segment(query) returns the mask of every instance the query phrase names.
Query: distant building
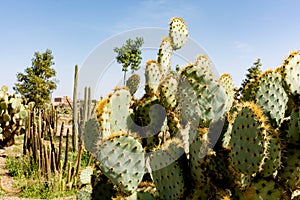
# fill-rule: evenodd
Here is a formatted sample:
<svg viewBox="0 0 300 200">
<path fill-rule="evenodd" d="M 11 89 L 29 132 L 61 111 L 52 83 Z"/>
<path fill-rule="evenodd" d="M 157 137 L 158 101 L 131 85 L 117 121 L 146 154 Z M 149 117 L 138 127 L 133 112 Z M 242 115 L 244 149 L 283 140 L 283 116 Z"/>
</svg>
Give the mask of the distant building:
<svg viewBox="0 0 300 200">
<path fill-rule="evenodd" d="M 54 98 L 52 103 L 53 103 L 54 106 L 58 106 L 59 105 L 64 104 L 68 105 L 68 100 L 71 104 L 72 103 L 71 98 L 68 96 L 64 96 L 62 97 L 58 97 Z"/>
</svg>

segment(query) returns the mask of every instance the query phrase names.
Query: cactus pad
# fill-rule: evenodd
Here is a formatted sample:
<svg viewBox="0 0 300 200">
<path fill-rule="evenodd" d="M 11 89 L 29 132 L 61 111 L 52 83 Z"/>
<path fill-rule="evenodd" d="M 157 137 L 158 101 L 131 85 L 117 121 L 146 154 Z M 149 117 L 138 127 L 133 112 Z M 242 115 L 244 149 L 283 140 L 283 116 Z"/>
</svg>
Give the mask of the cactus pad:
<svg viewBox="0 0 300 200">
<path fill-rule="evenodd" d="M 171 21 L 170 25 L 169 34 L 170 37 L 172 42 L 172 46 L 174 50 L 176 50 L 184 46 L 184 45 L 187 41 L 188 37 L 188 30 L 186 25 L 184 21 L 180 18 L 172 18 Z"/>
<path fill-rule="evenodd" d="M 300 143 L 300 107 L 294 107 L 291 113 L 289 126 L 288 131 L 288 141 L 290 144 L 299 145 Z"/>
<path fill-rule="evenodd" d="M 262 109 L 264 114 L 268 117 L 274 127 L 279 127 L 283 120 L 288 99 L 287 95 L 282 85 L 282 79 L 280 75 L 280 74 L 275 71 L 271 70 L 267 70 L 267 71 L 260 75 L 258 79 L 258 87 L 256 93 L 256 102 L 258 106 Z"/>
<path fill-rule="evenodd" d="M 294 189 L 299 188 L 300 184 L 300 165 L 299 167 L 300 160 L 300 156 L 299 149 L 297 148 L 289 148 L 286 153 L 283 157 L 283 167 L 284 167 L 280 175 L 281 175 L 281 177 L 288 186 L 289 188 Z"/>
<path fill-rule="evenodd" d="M 187 162 L 186 156 L 182 147 L 182 143 L 178 140 L 171 140 L 164 144 L 161 148 L 153 152 L 150 157 L 150 164 L 152 172 L 153 180 L 159 193 L 160 198 L 173 200 L 174 199 L 183 199 L 186 187 L 185 182 L 185 177 Z"/>
<path fill-rule="evenodd" d="M 228 74 L 222 74 L 219 79 L 219 82 L 221 86 L 225 89 L 226 97 L 226 106 L 225 110 L 227 113 L 230 109 L 234 101 L 235 94 L 235 90 L 231 76 Z"/>
<path fill-rule="evenodd" d="M 130 94 L 133 95 L 135 94 L 139 87 L 140 81 L 140 79 L 139 75 L 135 74 L 133 74 L 127 79 L 126 84 L 126 85 L 129 89 Z"/>
<path fill-rule="evenodd" d="M 85 169 L 81 171 L 80 175 L 79 179 L 80 177 L 80 183 L 83 184 L 91 184 L 91 176 L 93 173 L 93 168 L 91 167 L 86 167 Z"/>
<path fill-rule="evenodd" d="M 169 72 L 171 68 L 171 66 L 170 62 L 173 50 L 171 42 L 171 39 L 168 37 L 164 38 L 162 40 L 158 54 L 158 58 L 157 61 L 160 66 L 161 71 L 162 73 L 162 77 L 165 77 Z"/>
<path fill-rule="evenodd" d="M 178 82 L 175 76 L 168 76 L 161 82 L 159 86 L 158 91 L 160 95 L 160 101 L 163 106 L 167 109 L 169 110 L 173 110 L 177 105 L 177 98 Z"/>
<path fill-rule="evenodd" d="M 277 171 L 281 165 L 281 161 L 282 147 L 279 136 L 278 136 L 274 134 L 272 135 L 274 136 L 270 137 L 270 142 L 268 150 L 268 155 L 269 155 L 266 159 L 264 164 L 262 166 L 263 170 L 261 173 L 264 177 L 273 176 L 273 177 L 277 176 Z"/>
<path fill-rule="evenodd" d="M 109 101 L 111 111 L 110 116 L 110 125 L 111 131 L 112 133 L 120 131 L 124 131 L 128 130 L 128 119 L 130 116 L 129 109 L 131 101 L 131 96 L 130 92 L 126 89 L 116 89 L 114 93 L 110 96 Z"/>
<path fill-rule="evenodd" d="M 206 124 L 213 120 L 218 120 L 224 114 L 225 110 L 226 95 L 223 88 L 219 84 L 213 75 L 212 70 L 209 64 L 210 63 L 206 56 L 199 56 L 196 61 L 194 65 L 189 65 L 182 69 L 180 73 L 181 77 L 179 84 L 178 95 L 179 95 L 178 100 L 181 107 L 181 117 L 186 120 L 192 122 L 199 122 L 202 124 Z"/>
<path fill-rule="evenodd" d="M 99 124 L 96 119 L 94 119 L 92 118 L 85 123 L 85 127 L 83 133 L 83 139 L 85 147 L 90 153 L 95 154 L 96 154 L 97 150 L 97 144 L 102 138 L 100 129 Z"/>
<path fill-rule="evenodd" d="M 107 139 L 103 140 L 98 150 L 97 156 L 97 160 L 101 162 L 100 167 L 103 173 L 116 185 L 121 188 L 123 192 L 130 194 L 134 192 L 138 186 L 141 181 L 144 174 L 144 169 L 145 161 L 142 146 L 137 139 L 123 133 L 118 133 L 110 135 Z"/>
<path fill-rule="evenodd" d="M 208 142 L 207 138 L 208 130 L 207 128 L 203 128 L 199 130 L 192 127 L 189 129 L 190 140 L 189 156 L 190 164 L 191 178 L 198 184 L 202 185 L 206 184 L 208 180 L 205 172 L 206 168 L 206 167 L 210 161 L 211 156 L 213 156 L 213 152 L 208 146 Z"/>
<path fill-rule="evenodd" d="M 159 65 L 156 61 L 152 60 L 151 60 L 146 63 L 145 78 L 146 83 L 145 88 L 146 93 L 150 94 L 153 93 L 153 94 L 156 93 L 158 87 L 161 79 L 162 77 L 162 73 L 161 69 Z"/>
<path fill-rule="evenodd" d="M 282 74 L 286 84 L 288 91 L 293 95 L 300 95 L 300 51 L 296 51 L 298 52 L 293 52 L 289 55 L 287 59 L 285 59 L 284 63 L 281 69 L 282 69 Z"/>
<path fill-rule="evenodd" d="M 271 180 L 267 180 L 261 179 L 257 181 L 252 183 L 250 188 L 247 189 L 244 193 L 245 200 L 246 199 L 253 199 L 258 200 L 263 199 L 261 200 L 274 199 L 281 199 L 281 188 L 277 185 L 276 185 L 275 181 Z"/>
<path fill-rule="evenodd" d="M 234 121 L 232 129 L 232 133 L 230 142 L 231 150 L 231 158 L 233 165 L 234 169 L 246 175 L 254 175 L 262 170 L 262 166 L 266 158 L 269 144 L 269 137 L 270 127 L 266 124 L 267 120 L 260 109 L 256 104 L 250 102 L 246 102 L 241 105 L 239 110 Z"/>
</svg>

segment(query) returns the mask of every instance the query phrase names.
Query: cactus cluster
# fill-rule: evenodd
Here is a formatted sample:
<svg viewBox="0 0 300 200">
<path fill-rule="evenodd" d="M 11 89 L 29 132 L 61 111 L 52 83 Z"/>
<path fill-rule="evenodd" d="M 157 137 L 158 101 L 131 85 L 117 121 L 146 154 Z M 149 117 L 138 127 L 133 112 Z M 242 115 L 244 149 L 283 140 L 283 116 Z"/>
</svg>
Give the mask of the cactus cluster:
<svg viewBox="0 0 300 200">
<path fill-rule="evenodd" d="M 6 86 L 2 86 L 0 90 L 0 147 L 5 147 L 14 144 L 14 137 L 15 135 L 19 135 L 25 131 L 25 124 L 28 113 L 27 112 L 23 99 L 16 97 L 16 95 L 10 95 L 8 92 L 8 87 Z"/>
<path fill-rule="evenodd" d="M 274 70 L 268 70 L 246 85 L 239 99 L 229 74 L 224 74 L 218 77 L 214 74 L 208 57 L 204 55 L 198 56 L 195 61 L 182 68 L 176 72 L 172 70 L 170 60 L 174 51 L 183 47 L 188 39 L 188 29 L 182 18 L 172 18 L 170 25 L 169 37 L 163 38 L 159 50 L 157 60 L 151 60 L 147 62 L 145 72 L 145 94 L 139 99 L 133 98 L 137 87 L 131 84 L 138 83 L 137 78 L 128 81 L 128 87 L 118 88 L 106 98 L 99 100 L 96 112 L 96 118 L 87 122 L 83 137 L 86 149 L 92 153 L 97 161 L 97 171 L 93 186 L 93 199 L 158 199 L 287 199 L 298 195 L 300 186 L 299 153 L 300 137 L 300 92 L 299 88 L 300 52 L 294 52 L 284 61 L 283 65 Z"/>
</svg>

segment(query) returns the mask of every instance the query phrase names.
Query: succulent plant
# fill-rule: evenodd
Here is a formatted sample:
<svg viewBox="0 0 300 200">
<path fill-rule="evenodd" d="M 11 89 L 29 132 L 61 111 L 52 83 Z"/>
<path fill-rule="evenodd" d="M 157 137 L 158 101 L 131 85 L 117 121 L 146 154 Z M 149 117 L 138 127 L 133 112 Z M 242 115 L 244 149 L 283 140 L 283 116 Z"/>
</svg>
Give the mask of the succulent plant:
<svg viewBox="0 0 300 200">
<path fill-rule="evenodd" d="M 112 134 L 107 138 L 102 140 L 102 144 L 99 145 L 98 153 L 96 158 L 101 162 L 100 168 L 105 175 L 110 178 L 111 181 L 120 188 L 121 188 L 123 192 L 130 194 L 134 193 L 142 179 L 144 174 L 144 170 L 145 160 L 143 151 L 142 146 L 134 137 L 130 136 L 126 133 L 121 132 Z"/>
<path fill-rule="evenodd" d="M 127 79 L 126 84 L 126 85 L 129 89 L 130 94 L 133 96 L 136 92 L 138 90 L 140 82 L 140 79 L 139 75 L 135 74 L 133 74 Z"/>
<path fill-rule="evenodd" d="M 300 95 L 300 51 L 296 51 L 291 53 L 290 54 L 285 60 L 281 68 L 281 72 L 284 79 L 284 85 L 286 89 L 288 92 L 289 93 L 294 96 Z"/>
<path fill-rule="evenodd" d="M 25 122 L 28 115 L 27 109 L 24 100 L 16 96 L 15 94 L 11 95 L 8 92 L 8 87 L 3 85 L 0 91 L 0 125 L 1 129 L 0 134 L 0 147 L 6 147 L 14 144 L 14 137 L 15 135 L 19 135 L 25 132 Z"/>
<path fill-rule="evenodd" d="M 184 46 L 188 38 L 187 26 L 181 18 L 172 18 L 170 25 L 169 36 L 162 39 L 157 60 L 151 60 L 146 63 L 145 76 L 145 94 L 136 100 L 134 95 L 138 86 L 137 76 L 133 75 L 127 82 L 127 87 L 115 89 L 113 93 L 99 101 L 96 110 L 96 118 L 86 122 L 83 136 L 86 149 L 95 156 L 100 176 L 94 176 L 92 199 L 132 199 L 271 199 L 281 199 L 297 197 L 300 184 L 299 161 L 300 126 L 299 97 L 299 52 L 292 52 L 281 67 L 274 70 L 269 70 L 251 78 L 244 88 L 241 98 L 238 97 L 230 75 L 224 74 L 217 78 L 213 72 L 210 61 L 206 55 L 197 56 L 196 60 L 173 73 L 170 61 L 173 52 Z M 9 121 L 10 117 L 5 110 L 9 107 L 8 98 L 0 90 L 0 110 L 3 117 L 1 121 Z M 19 108 L 17 100 L 12 107 Z M 222 126 L 219 131 L 216 126 Z"/>
</svg>

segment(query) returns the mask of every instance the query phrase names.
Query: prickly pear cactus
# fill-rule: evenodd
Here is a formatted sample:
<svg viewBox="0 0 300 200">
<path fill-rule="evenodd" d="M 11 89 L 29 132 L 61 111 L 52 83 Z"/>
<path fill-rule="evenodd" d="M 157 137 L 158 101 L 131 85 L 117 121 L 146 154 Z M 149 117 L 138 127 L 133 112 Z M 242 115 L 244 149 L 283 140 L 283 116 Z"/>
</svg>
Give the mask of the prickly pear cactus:
<svg viewBox="0 0 300 200">
<path fill-rule="evenodd" d="M 83 139 L 85 147 L 90 153 L 95 154 L 96 154 L 98 147 L 98 142 L 101 141 L 102 137 L 100 128 L 99 124 L 97 120 L 92 118 L 85 123 L 85 127 L 83 131 Z"/>
<path fill-rule="evenodd" d="M 294 107 L 292 111 L 290 117 L 290 121 L 287 134 L 288 136 L 288 142 L 289 144 L 298 145 L 300 144 L 300 107 Z"/>
<path fill-rule="evenodd" d="M 176 67 L 176 73 L 172 69 L 171 63 L 172 53 L 177 49 L 182 48 L 187 41 L 188 33 L 187 27 L 181 18 L 172 18 L 170 25 L 169 36 L 163 39 L 160 46 L 157 59 L 148 61 L 145 70 L 145 95 L 136 100 L 134 95 L 138 86 L 135 75 L 127 81 L 127 87 L 117 89 L 106 98 L 99 101 L 96 111 L 98 122 L 91 120 L 87 122 L 83 136 L 86 149 L 96 157 L 100 175 L 95 178 L 97 183 L 93 185 L 92 199 L 230 199 L 285 199 L 298 198 L 300 185 L 299 154 L 298 147 L 300 142 L 299 82 L 299 64 L 300 52 L 292 52 L 282 66 L 274 70 L 269 70 L 254 78 L 245 86 L 241 98 L 237 94 L 230 75 L 224 74 L 217 79 L 213 72 L 210 60 L 204 55 L 198 56 L 195 62 L 182 68 Z M 10 101 L 3 91 L 0 91 L 0 108 L 2 121 L 6 123 L 13 117 L 5 112 L 10 106 L 17 110 L 21 107 L 18 101 Z M 220 131 L 214 129 L 224 120 Z M 6 130 L 0 129 L 1 134 Z"/>
<path fill-rule="evenodd" d="M 79 179 L 81 184 L 91 184 L 91 176 L 93 173 L 93 169 L 92 167 L 89 167 L 85 168 L 85 169 L 81 171 L 80 175 L 80 179 Z"/>
<path fill-rule="evenodd" d="M 0 148 L 10 146 L 14 144 L 14 137 L 15 135 L 19 135 L 25 132 L 25 121 L 28 115 L 28 112 L 25 104 L 23 99 L 16 97 L 16 95 L 12 95 L 8 94 L 8 87 L 3 85 L 0 91 Z"/>
<path fill-rule="evenodd" d="M 219 82 L 221 86 L 225 89 L 226 97 L 227 97 L 226 102 L 226 106 L 225 111 L 228 112 L 232 106 L 234 101 L 235 94 L 235 90 L 231 76 L 228 74 L 222 74 L 219 79 Z"/>
<path fill-rule="evenodd" d="M 167 37 L 163 39 L 162 40 L 158 54 L 158 57 L 157 62 L 160 66 L 161 71 L 162 75 L 162 77 L 167 76 L 171 69 L 171 64 L 170 62 L 173 51 L 172 42 L 170 38 L 168 37 Z"/>
<path fill-rule="evenodd" d="M 180 18 L 172 18 L 171 21 L 170 26 L 169 37 L 171 38 L 172 44 L 174 50 L 178 49 L 184 46 L 184 45 L 187 41 L 188 37 L 188 30 L 186 25 L 184 21 Z"/>
<path fill-rule="evenodd" d="M 292 52 L 285 60 L 282 67 L 281 68 L 282 75 L 284 79 L 285 83 L 285 86 L 288 92 L 294 96 L 299 95 L 300 95 L 300 51 L 295 51 L 297 52 Z"/>
<path fill-rule="evenodd" d="M 209 143 L 208 138 L 207 140 L 208 129 L 206 128 L 198 129 L 190 128 L 189 132 L 190 138 L 189 137 L 190 143 L 189 150 L 190 170 L 192 179 L 199 185 L 203 186 L 204 185 L 208 183 L 208 178 L 206 175 L 206 169 L 210 161 L 212 156 L 214 156 L 214 152 L 208 147 Z"/>
<path fill-rule="evenodd" d="M 256 103 L 262 110 L 264 114 L 268 117 L 270 122 L 272 122 L 273 127 L 279 127 L 283 120 L 285 114 L 286 106 L 288 101 L 288 97 L 282 85 L 283 80 L 280 74 L 273 70 L 268 70 L 263 73 L 262 73 L 258 79 L 258 89 L 256 92 Z"/>
<path fill-rule="evenodd" d="M 201 55 L 197 59 L 193 65 L 189 65 L 182 69 L 180 73 L 181 78 L 179 82 L 178 97 L 182 112 L 181 111 L 182 118 L 188 121 L 198 122 L 201 124 L 209 124 L 213 120 L 218 120 L 224 114 L 225 110 L 226 95 L 223 89 L 218 82 L 214 76 L 209 64 L 210 63 L 206 56 Z"/>
<path fill-rule="evenodd" d="M 281 192 L 282 194 L 281 188 L 277 185 L 276 185 L 275 181 L 271 180 L 266 180 L 262 179 L 252 183 L 250 188 L 244 192 L 244 195 L 245 199 L 261 200 L 261 199 L 265 200 L 270 199 L 281 199 Z"/>
<path fill-rule="evenodd" d="M 160 95 L 160 102 L 164 107 L 165 108 L 169 110 L 173 110 L 176 108 L 177 104 L 177 95 L 176 95 L 178 91 L 178 81 L 176 77 L 171 75 L 165 78 L 161 82 L 159 86 L 158 91 Z"/>
<path fill-rule="evenodd" d="M 133 96 L 136 92 L 138 90 L 140 82 L 140 79 L 139 75 L 135 74 L 133 74 L 127 79 L 126 84 L 126 85 L 129 89 L 130 94 Z"/>
<path fill-rule="evenodd" d="M 103 99 L 98 103 L 98 105 L 96 110 L 96 114 L 99 124 L 102 138 L 108 136 L 112 133 L 120 131 L 124 131 L 128 130 L 128 123 L 130 123 L 130 111 L 129 109 L 132 98 L 131 94 L 127 88 L 116 88 L 114 92 L 107 97 L 109 98 Z"/>
<path fill-rule="evenodd" d="M 150 158 L 150 164 L 152 172 L 153 180 L 155 184 L 159 194 L 160 198 L 173 200 L 174 199 L 183 199 L 186 188 L 185 175 L 187 168 L 187 160 L 184 151 L 182 143 L 178 140 L 174 139 L 166 143 L 160 148 L 153 152 Z"/>
<path fill-rule="evenodd" d="M 299 188 L 300 184 L 300 168 L 299 164 L 300 160 L 300 156 L 299 149 L 292 148 L 288 148 L 284 156 L 283 163 L 283 168 L 281 172 L 280 176 L 288 186 L 288 188 L 293 189 Z"/>
<path fill-rule="evenodd" d="M 241 105 L 233 124 L 231 138 L 230 142 L 231 150 L 231 158 L 233 165 L 234 169 L 244 174 L 249 175 L 254 175 L 262 170 L 262 166 L 265 160 L 268 156 L 268 147 L 270 143 L 270 135 L 269 133 L 273 131 L 267 124 L 267 120 L 260 109 L 256 104 L 250 102 L 246 102 Z"/>
<path fill-rule="evenodd" d="M 144 170 L 145 160 L 143 151 L 142 146 L 138 140 L 131 136 L 126 133 L 119 132 L 121 133 L 115 133 L 111 135 L 107 138 L 102 141 L 98 150 L 97 156 L 97 160 L 100 161 L 100 167 L 103 173 L 116 185 L 124 192 L 130 194 L 134 193 L 138 186 L 141 181 L 144 174 Z"/>
<path fill-rule="evenodd" d="M 145 79 L 146 83 L 145 88 L 146 93 L 152 94 L 151 93 L 155 94 L 159 85 L 160 81 L 162 77 L 162 74 L 161 69 L 158 63 L 154 60 L 151 60 L 147 62 L 146 66 L 145 75 Z"/>
</svg>

